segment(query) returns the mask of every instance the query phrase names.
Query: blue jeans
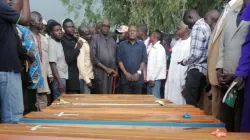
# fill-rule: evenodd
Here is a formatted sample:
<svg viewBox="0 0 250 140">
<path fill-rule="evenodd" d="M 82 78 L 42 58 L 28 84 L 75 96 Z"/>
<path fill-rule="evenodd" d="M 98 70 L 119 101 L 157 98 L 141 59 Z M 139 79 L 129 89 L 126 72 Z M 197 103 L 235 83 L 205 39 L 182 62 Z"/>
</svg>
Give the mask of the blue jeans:
<svg viewBox="0 0 250 140">
<path fill-rule="evenodd" d="M 53 100 L 54 100 L 61 96 L 58 83 L 57 80 L 54 79 L 52 82 L 52 88 L 51 86 L 52 90 L 52 94 Z M 61 79 L 61 81 L 65 88 L 66 88 L 66 79 Z"/>
<path fill-rule="evenodd" d="M 155 86 L 154 87 L 150 87 L 149 83 L 147 86 L 147 94 L 153 95 L 158 98 L 160 99 L 161 97 L 160 91 L 161 85 L 161 80 L 157 80 L 153 83 L 155 83 Z"/>
<path fill-rule="evenodd" d="M 17 124 L 23 116 L 24 109 L 23 100 L 22 86 L 21 75 L 20 73 L 8 72 L 0 72 L 0 88 L 1 114 L 1 119 L 2 123 L 15 124 Z"/>
<path fill-rule="evenodd" d="M 80 80 L 80 94 L 90 94 L 91 92 L 89 88 L 84 80 Z"/>
</svg>

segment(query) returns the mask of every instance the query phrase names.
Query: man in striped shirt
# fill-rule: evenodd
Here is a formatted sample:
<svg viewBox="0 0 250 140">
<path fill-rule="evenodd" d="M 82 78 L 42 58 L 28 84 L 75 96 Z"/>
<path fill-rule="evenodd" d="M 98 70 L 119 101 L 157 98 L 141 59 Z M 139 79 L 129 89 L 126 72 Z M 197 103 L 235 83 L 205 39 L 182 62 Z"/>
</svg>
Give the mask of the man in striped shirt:
<svg viewBox="0 0 250 140">
<path fill-rule="evenodd" d="M 192 29 L 191 36 L 191 44 L 190 53 L 189 57 L 185 59 L 178 63 L 184 66 L 188 66 L 188 70 L 186 79 L 186 83 L 183 95 L 186 100 L 186 103 L 192 105 L 197 106 L 198 102 L 199 102 L 202 91 L 206 84 L 207 65 L 208 45 L 211 33 L 211 30 L 209 26 L 205 21 L 203 18 L 201 18 L 196 10 L 188 10 L 184 15 L 183 20 L 185 24 L 189 26 L 190 29 Z"/>
</svg>

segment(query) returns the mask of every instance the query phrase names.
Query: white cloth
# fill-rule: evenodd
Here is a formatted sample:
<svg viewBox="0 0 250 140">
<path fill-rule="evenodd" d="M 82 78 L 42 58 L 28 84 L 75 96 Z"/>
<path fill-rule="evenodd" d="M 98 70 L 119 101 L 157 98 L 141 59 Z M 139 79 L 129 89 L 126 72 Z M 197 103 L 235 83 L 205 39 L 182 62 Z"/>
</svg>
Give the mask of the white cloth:
<svg viewBox="0 0 250 140">
<path fill-rule="evenodd" d="M 149 56 L 148 54 L 147 72 L 147 78 L 146 80 L 148 81 L 153 80 L 151 81 L 166 79 L 166 53 L 164 48 L 160 43 L 160 41 L 159 41 L 154 45 L 152 46 L 151 44 L 150 49 L 148 52 Z"/>
<path fill-rule="evenodd" d="M 191 40 L 190 36 L 187 40 L 183 40 L 179 39 L 176 43 L 172 50 L 171 60 L 170 67 L 168 72 L 168 76 L 167 81 L 165 85 L 165 97 L 166 99 L 171 101 L 175 104 L 180 105 L 185 105 L 186 103 L 186 102 L 181 93 L 183 89 L 185 84 L 185 80 L 187 73 L 187 66 L 182 66 L 177 63 L 181 61 L 190 55 L 190 44 Z"/>
</svg>

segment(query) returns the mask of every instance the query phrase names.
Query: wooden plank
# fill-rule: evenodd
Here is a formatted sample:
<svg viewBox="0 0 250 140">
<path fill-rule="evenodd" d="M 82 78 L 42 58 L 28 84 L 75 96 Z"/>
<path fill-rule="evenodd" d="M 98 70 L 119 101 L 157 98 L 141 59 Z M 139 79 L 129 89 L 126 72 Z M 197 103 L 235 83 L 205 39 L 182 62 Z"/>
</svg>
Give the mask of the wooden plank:
<svg viewBox="0 0 250 140">
<path fill-rule="evenodd" d="M 53 128 L 49 128 L 50 126 L 42 126 L 33 131 L 31 129 L 35 126 L 33 125 L 28 126 L 26 125 L 0 125 L 0 134 L 16 135 L 37 136 L 60 137 L 76 138 L 109 139 L 115 139 L 124 140 L 128 139 L 137 140 L 148 140 L 152 139 L 161 140 L 165 139 L 170 140 L 184 140 L 188 139 L 193 140 L 218 140 L 219 138 L 216 137 L 211 135 L 211 132 L 193 132 L 183 131 L 185 132 L 177 131 L 169 131 L 171 132 L 166 131 L 138 129 L 122 129 L 122 127 L 119 129 L 105 128 L 99 129 L 101 128 L 84 128 L 78 127 L 80 128 L 72 127 L 61 127 L 57 129 L 56 126 L 51 126 Z M 244 140 L 249 140 L 250 138 L 250 134 L 237 133 L 227 133 L 227 137 L 222 138 L 219 139 L 225 140 L 237 140 L 235 139 Z M 65 140 L 60 138 L 57 140 Z M 46 128 L 41 128 L 43 127 L 48 127 Z M 74 140 L 76 139 L 71 139 Z"/>
<path fill-rule="evenodd" d="M 41 112 L 51 112 L 58 113 L 62 112 L 69 113 L 80 113 L 91 114 L 99 112 L 97 113 L 100 114 L 112 114 L 116 115 L 121 114 L 169 114 L 182 115 L 186 113 L 190 114 L 191 115 L 204 115 L 204 112 L 201 110 L 197 108 L 188 108 L 190 109 L 182 108 L 133 108 L 135 109 L 127 108 L 105 108 L 107 109 L 99 108 L 83 108 L 80 110 L 81 109 L 72 108 L 74 109 L 69 108 L 55 109 L 54 109 L 49 108 L 45 109 Z"/>
<path fill-rule="evenodd" d="M 2 135 L 1 133 L 0 138 L 2 140 L 108 140 L 106 139 L 100 139 L 84 138 L 76 138 L 62 137 L 44 136 L 33 136 L 17 135 Z"/>
<path fill-rule="evenodd" d="M 195 115 L 190 119 L 186 119 L 181 115 L 161 114 L 124 114 L 118 115 L 102 114 L 98 114 L 98 112 L 85 114 L 85 113 L 70 114 L 64 113 L 63 115 L 59 116 L 58 112 L 33 112 L 23 117 L 26 119 L 31 119 L 58 120 L 79 120 L 108 121 L 130 122 L 164 122 L 183 123 L 222 123 L 211 116 L 199 115 Z"/>
</svg>

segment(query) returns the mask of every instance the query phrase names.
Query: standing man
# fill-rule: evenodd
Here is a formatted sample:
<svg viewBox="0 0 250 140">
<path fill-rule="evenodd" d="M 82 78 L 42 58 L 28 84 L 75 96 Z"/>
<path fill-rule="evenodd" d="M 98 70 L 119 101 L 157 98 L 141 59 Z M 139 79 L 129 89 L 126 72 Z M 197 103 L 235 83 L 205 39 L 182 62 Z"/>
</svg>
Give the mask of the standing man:
<svg viewBox="0 0 250 140">
<path fill-rule="evenodd" d="M 169 100 L 175 104 L 180 105 L 185 105 L 186 103 L 185 99 L 182 94 L 183 91 L 185 86 L 185 79 L 187 75 L 187 66 L 183 67 L 185 66 L 178 65 L 178 61 L 179 62 L 188 57 L 190 52 L 190 44 L 191 40 L 190 35 L 190 31 L 187 26 L 182 22 L 181 22 L 176 33 L 176 37 L 177 36 L 180 38 L 175 44 L 172 50 L 170 66 L 168 73 L 168 75 L 165 87 L 165 98 Z"/>
<path fill-rule="evenodd" d="M 205 22 L 203 18 L 200 17 L 196 10 L 189 10 L 185 12 L 183 20 L 186 25 L 191 29 L 192 29 L 191 36 L 191 41 L 190 56 L 178 63 L 184 66 L 188 66 L 188 71 L 187 75 L 185 88 L 183 94 L 187 104 L 197 106 L 206 83 L 207 65 L 207 57 L 208 43 L 210 38 L 211 32 L 209 25 Z"/>
<path fill-rule="evenodd" d="M 46 108 L 48 103 L 47 96 L 47 94 L 50 94 L 50 91 L 47 78 L 48 78 L 48 74 L 50 67 L 49 68 L 48 50 L 48 41 L 45 36 L 44 36 L 39 32 L 43 29 L 43 25 L 42 18 L 41 14 L 35 11 L 33 12 L 31 12 L 31 18 L 30 25 L 30 29 L 34 37 L 36 46 L 37 46 L 38 52 L 40 59 L 41 69 L 43 80 L 43 86 L 42 88 L 38 88 L 36 96 L 36 106 L 38 109 L 39 110 Z"/>
<path fill-rule="evenodd" d="M 117 75 L 115 70 L 116 68 L 116 43 L 113 38 L 109 36 L 110 27 L 110 23 L 107 19 L 103 19 L 101 23 L 100 33 L 93 36 L 93 38 L 91 42 L 91 52 L 90 50 L 91 56 L 91 60 L 94 67 L 95 80 L 96 82 L 93 88 L 96 90 L 92 91 L 96 94 L 101 93 L 107 94 L 111 94 L 112 92 L 113 79 L 113 75 L 115 76 Z"/>
<path fill-rule="evenodd" d="M 19 55 L 31 56 L 32 55 L 25 50 L 26 49 L 22 49 L 22 53 L 20 50 L 21 46 L 21 41 L 15 28 L 15 24 L 18 24 L 26 26 L 29 24 L 30 12 L 29 0 L 24 0 L 18 4 L 19 10 L 22 10 L 22 13 L 19 12 L 13 9 L 8 5 L 10 3 L 5 3 L 4 1 L 0 1 L 0 30 L 1 28 L 0 37 L 0 78 L 0 86 L 1 118 L 2 123 L 14 124 L 18 123 L 21 118 L 22 118 L 24 109 L 23 102 L 22 84 L 21 77 L 21 66 L 20 64 Z"/>
<path fill-rule="evenodd" d="M 118 49 L 117 58 L 121 71 L 122 71 L 120 84 L 121 84 L 122 93 L 125 94 L 141 94 L 142 92 L 142 85 L 144 82 L 144 78 L 142 70 L 143 70 L 145 64 L 147 59 L 146 48 L 144 43 L 138 40 L 137 39 L 137 33 L 138 29 L 134 26 L 130 26 L 128 32 L 128 36 L 129 34 L 128 40 L 124 41 L 120 43 Z"/>
<path fill-rule="evenodd" d="M 147 34 L 148 32 L 148 28 L 146 24 L 143 24 L 139 26 L 138 38 L 142 41 L 144 41 L 145 46 L 148 47 L 150 44 L 149 40 L 150 42 L 150 39 Z"/>
<path fill-rule="evenodd" d="M 222 32 L 225 26 L 228 15 L 229 9 L 234 9 L 243 3 L 243 0 L 231 0 L 227 5 L 215 27 L 209 43 L 208 56 L 208 79 L 211 85 L 211 89 L 208 96 L 212 96 L 212 115 L 217 118 L 220 118 L 220 96 L 221 98 L 219 84 L 217 78 L 216 66 L 218 58 L 220 45 L 221 45 L 221 38 Z"/>
<path fill-rule="evenodd" d="M 80 87 L 81 92 L 80 93 L 90 94 L 91 93 L 92 83 L 91 81 L 94 79 L 93 64 L 92 66 L 90 55 L 90 48 L 89 43 L 91 40 L 92 36 L 90 30 L 88 26 L 82 24 L 78 29 L 79 30 L 80 38 L 79 38 L 83 43 L 83 44 L 80 50 L 80 53 L 77 59 L 77 63 L 79 71 Z"/>
<path fill-rule="evenodd" d="M 219 12 L 216 10 L 212 10 L 207 13 L 206 14 L 204 20 L 205 18 L 206 23 L 210 26 L 211 30 L 212 31 L 213 31 L 220 16 Z"/>
<path fill-rule="evenodd" d="M 161 81 L 165 79 L 166 79 L 166 53 L 164 47 L 160 44 L 161 42 L 161 32 L 157 31 L 154 31 L 150 37 L 151 46 L 150 49 L 147 54 L 148 56 L 148 61 L 146 75 L 147 75 L 146 80 L 148 82 L 147 89 L 147 93 L 153 95 L 158 98 L 161 98 L 160 90 L 161 86 Z"/>
<path fill-rule="evenodd" d="M 68 66 L 65 60 L 65 57 L 61 40 L 63 36 L 62 28 L 60 24 L 58 22 L 54 21 L 52 21 L 49 25 L 49 29 L 51 37 L 48 42 L 49 44 L 49 61 L 53 76 L 52 87 L 52 94 L 53 100 L 57 99 L 60 95 L 65 93 L 66 83 L 67 78 L 68 80 Z"/>
<path fill-rule="evenodd" d="M 233 81 L 235 77 L 236 68 L 238 67 L 238 63 L 241 55 L 241 49 L 246 37 L 249 27 L 250 23 L 245 21 L 242 21 L 241 16 L 242 12 L 246 7 L 249 2 L 249 0 L 244 0 L 244 1 L 243 5 L 239 6 L 235 9 L 231 9 L 228 14 L 228 16 L 225 27 L 222 33 L 221 44 L 221 45 L 219 49 L 219 55 L 216 68 L 217 68 L 217 76 L 219 84 L 221 87 L 222 97 L 224 96 L 228 88 L 228 87 Z M 223 103 L 221 106 L 221 121 L 225 123 L 227 131 L 232 132 L 240 132 L 240 126 L 243 102 L 244 100 L 244 90 L 239 90 L 238 92 L 238 96 L 234 108 L 232 108 Z"/>
<path fill-rule="evenodd" d="M 74 38 L 74 33 L 75 29 L 73 21 L 70 19 L 65 19 L 63 22 L 63 28 L 65 32 L 65 33 L 62 39 L 62 43 L 65 57 L 68 67 L 68 79 L 66 82 L 66 93 L 69 94 L 73 94 L 80 93 L 80 86 L 79 75 L 79 71 L 77 65 L 77 58 L 80 52 L 80 48 L 82 47 L 82 43 L 80 40 L 78 43 L 77 42 L 78 39 L 79 38 Z M 77 44 L 77 46 L 76 47 L 76 42 Z"/>
</svg>

